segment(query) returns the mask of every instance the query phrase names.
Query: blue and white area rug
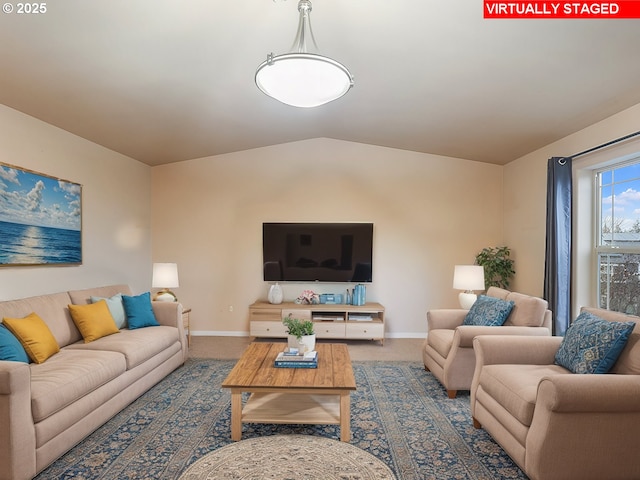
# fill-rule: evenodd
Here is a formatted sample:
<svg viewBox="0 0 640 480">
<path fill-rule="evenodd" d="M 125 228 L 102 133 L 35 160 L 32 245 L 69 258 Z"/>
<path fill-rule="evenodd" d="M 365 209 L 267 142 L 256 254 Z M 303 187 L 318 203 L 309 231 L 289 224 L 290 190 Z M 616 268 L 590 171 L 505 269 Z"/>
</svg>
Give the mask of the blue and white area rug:
<svg viewBox="0 0 640 480">
<path fill-rule="evenodd" d="M 351 412 L 352 444 L 370 453 L 385 463 L 399 480 L 510 479 L 527 479 L 525 475 L 483 429 L 473 428 L 469 408 L 469 395 L 461 391 L 456 399 L 449 399 L 438 381 L 418 363 L 400 362 L 353 362 L 358 390 L 351 395 Z M 191 464 L 211 451 L 230 444 L 230 393 L 220 385 L 236 362 L 227 360 L 189 359 L 185 365 L 174 372 L 41 473 L 36 479 L 120 479 L 177 479 Z M 338 425 L 314 426 L 243 424 L 243 439 L 286 434 L 316 435 L 339 440 Z"/>
</svg>

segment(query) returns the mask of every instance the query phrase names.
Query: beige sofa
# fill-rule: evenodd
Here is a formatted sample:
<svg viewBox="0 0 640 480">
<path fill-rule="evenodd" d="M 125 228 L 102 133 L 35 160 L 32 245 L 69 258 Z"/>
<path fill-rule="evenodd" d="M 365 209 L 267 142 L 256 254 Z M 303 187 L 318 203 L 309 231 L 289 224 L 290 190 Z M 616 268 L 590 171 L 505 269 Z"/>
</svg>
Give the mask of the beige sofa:
<svg viewBox="0 0 640 480">
<path fill-rule="evenodd" d="M 181 317 L 182 305 L 169 302 L 152 302 L 153 312 L 160 326 L 131 330 L 123 329 L 118 333 L 85 344 L 71 317 L 68 304 L 89 304 L 91 296 L 110 297 L 119 292 L 131 296 L 131 289 L 125 284 L 58 293 L 9 301 L 0 302 L 0 319 L 6 317 L 21 318 L 34 312 L 46 322 L 61 350 L 41 364 L 0 361 L 0 480 L 22 480 L 31 478 L 184 362 L 187 350 Z"/>
<path fill-rule="evenodd" d="M 477 361 L 471 393 L 471 410 L 475 426 L 485 428 L 532 480 L 603 480 L 640 479 L 640 318 L 593 308 L 582 308 L 608 321 L 635 321 L 636 325 L 620 356 L 608 374 L 575 374 L 554 363 L 555 355 L 562 341 L 561 337 L 550 338 L 481 336 L 474 339 Z"/>
<path fill-rule="evenodd" d="M 486 326 L 462 325 L 468 311 L 461 309 L 442 309 L 430 310 L 427 314 L 427 335 L 423 345 L 422 355 L 425 369 L 432 372 L 445 388 L 450 398 L 454 398 L 459 390 L 470 390 L 476 360 L 473 348 L 473 339 L 478 335 L 520 335 L 551 336 L 552 315 L 545 300 L 491 286 L 487 292 L 487 296 L 514 302 L 514 307 L 503 326 Z"/>
</svg>

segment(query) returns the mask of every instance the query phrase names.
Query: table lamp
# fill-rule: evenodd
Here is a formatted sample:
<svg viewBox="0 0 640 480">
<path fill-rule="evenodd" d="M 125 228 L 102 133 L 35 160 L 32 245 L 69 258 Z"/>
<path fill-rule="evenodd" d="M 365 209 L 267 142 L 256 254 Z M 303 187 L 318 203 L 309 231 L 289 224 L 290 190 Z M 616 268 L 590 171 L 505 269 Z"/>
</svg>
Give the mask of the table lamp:
<svg viewBox="0 0 640 480">
<path fill-rule="evenodd" d="M 153 265 L 152 288 L 162 288 L 154 297 L 154 301 L 177 301 L 177 296 L 169 289 L 179 287 L 179 283 L 177 265 L 176 263 L 154 263 Z"/>
<path fill-rule="evenodd" d="M 476 300 L 477 296 L 472 290 L 484 290 L 485 286 L 484 281 L 484 266 L 468 265 L 456 265 L 454 272 L 453 289 L 465 290 L 459 294 L 459 300 L 460 304 L 463 309 L 469 310 Z"/>
</svg>

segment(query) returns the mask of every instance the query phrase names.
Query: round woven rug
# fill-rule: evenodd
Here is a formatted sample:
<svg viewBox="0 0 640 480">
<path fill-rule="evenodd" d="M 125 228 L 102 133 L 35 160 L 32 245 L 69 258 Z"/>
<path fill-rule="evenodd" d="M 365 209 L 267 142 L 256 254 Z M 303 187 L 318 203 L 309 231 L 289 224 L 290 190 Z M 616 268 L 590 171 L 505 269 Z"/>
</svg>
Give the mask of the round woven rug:
<svg viewBox="0 0 640 480">
<path fill-rule="evenodd" d="M 372 455 L 348 443 L 322 437 L 303 435 L 277 435 L 244 440 L 225 446 L 210 453 L 195 462 L 181 475 L 180 480 L 229 479 L 274 479 L 309 480 L 313 479 L 330 480 L 395 480 L 395 476 L 388 466 Z"/>
</svg>

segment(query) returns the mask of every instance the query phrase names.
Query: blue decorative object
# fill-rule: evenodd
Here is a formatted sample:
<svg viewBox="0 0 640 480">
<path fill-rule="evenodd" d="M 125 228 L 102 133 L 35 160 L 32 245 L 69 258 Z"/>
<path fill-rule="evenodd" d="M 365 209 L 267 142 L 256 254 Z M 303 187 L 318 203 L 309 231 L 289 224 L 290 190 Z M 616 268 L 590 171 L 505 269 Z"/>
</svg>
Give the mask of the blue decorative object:
<svg viewBox="0 0 640 480">
<path fill-rule="evenodd" d="M 484 295 L 480 295 L 469 311 L 464 320 L 462 325 L 491 326 L 500 326 L 504 324 L 512 310 L 514 305 L 514 301 L 508 301 L 497 298 Z"/>
<path fill-rule="evenodd" d="M 21 343 L 5 326 L 0 324 L 0 360 L 13 361 L 28 363 L 30 362 L 29 358 Z"/>
<path fill-rule="evenodd" d="M 137 296 L 131 296 L 123 295 L 122 298 L 127 317 L 127 321 L 129 329 L 134 329 L 152 326 L 160 326 L 156 319 L 151 304 L 150 293 L 147 292 Z"/>
<path fill-rule="evenodd" d="M 604 320 L 590 312 L 582 312 L 568 328 L 555 357 L 555 363 L 577 374 L 603 374 L 608 372 L 616 362 L 635 326 L 635 322 L 612 322 Z"/>
</svg>

